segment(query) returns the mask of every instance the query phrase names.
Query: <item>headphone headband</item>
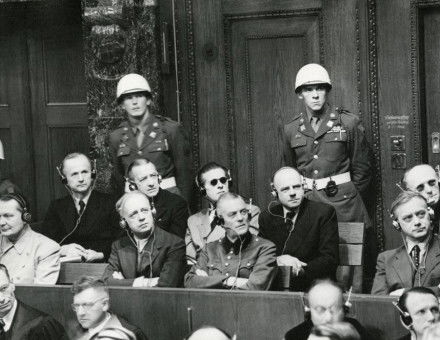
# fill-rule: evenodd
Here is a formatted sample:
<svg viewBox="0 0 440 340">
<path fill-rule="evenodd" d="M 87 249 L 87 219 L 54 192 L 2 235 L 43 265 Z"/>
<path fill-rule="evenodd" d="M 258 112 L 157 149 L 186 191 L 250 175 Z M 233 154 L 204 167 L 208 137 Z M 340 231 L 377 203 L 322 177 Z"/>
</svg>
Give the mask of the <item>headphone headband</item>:
<svg viewBox="0 0 440 340">
<path fill-rule="evenodd" d="M 30 213 L 28 208 L 26 199 L 21 195 L 17 193 L 8 193 L 1 196 L 2 199 L 11 200 L 13 200 L 17 202 L 21 208 L 22 212 L 21 216 L 23 221 L 27 223 L 30 223 L 32 219 L 32 215 Z"/>
</svg>

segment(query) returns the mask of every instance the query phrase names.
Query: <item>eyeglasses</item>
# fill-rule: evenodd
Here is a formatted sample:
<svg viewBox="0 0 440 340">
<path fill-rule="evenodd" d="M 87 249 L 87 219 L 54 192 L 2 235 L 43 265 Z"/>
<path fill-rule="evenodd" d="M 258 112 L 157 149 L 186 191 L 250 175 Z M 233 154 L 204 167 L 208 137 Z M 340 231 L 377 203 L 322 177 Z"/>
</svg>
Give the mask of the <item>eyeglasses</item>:
<svg viewBox="0 0 440 340">
<path fill-rule="evenodd" d="M 328 307 L 318 306 L 314 306 L 316 307 L 311 307 L 317 314 L 322 315 L 328 311 L 331 315 L 333 315 L 340 312 L 342 309 L 342 307 L 340 306 L 332 306 Z"/>
<path fill-rule="evenodd" d="M 228 181 L 228 178 L 226 177 L 222 177 L 217 179 L 213 179 L 209 182 L 212 186 L 216 186 L 219 181 L 221 183 L 224 184 Z"/>
<path fill-rule="evenodd" d="M 103 297 L 103 298 L 98 299 L 93 302 L 78 304 L 74 304 L 76 303 L 71 304 L 72 309 L 76 312 L 82 307 L 84 311 L 87 311 L 91 309 L 96 303 L 105 299 L 107 300 L 108 299 L 107 297 Z"/>
</svg>

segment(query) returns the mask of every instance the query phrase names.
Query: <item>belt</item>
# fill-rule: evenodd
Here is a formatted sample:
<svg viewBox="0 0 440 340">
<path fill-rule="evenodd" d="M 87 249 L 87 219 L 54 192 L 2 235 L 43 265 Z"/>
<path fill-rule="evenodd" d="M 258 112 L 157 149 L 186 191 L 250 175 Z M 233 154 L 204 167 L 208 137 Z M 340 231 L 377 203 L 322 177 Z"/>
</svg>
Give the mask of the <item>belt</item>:
<svg viewBox="0 0 440 340">
<path fill-rule="evenodd" d="M 305 177 L 304 178 L 305 184 L 307 185 L 308 189 L 312 190 L 313 189 L 320 190 L 324 189 L 327 185 L 329 181 L 333 181 L 338 185 L 350 182 L 351 180 L 350 172 L 347 172 L 333 176 L 317 179 L 313 179 Z"/>
<path fill-rule="evenodd" d="M 176 187 L 176 182 L 175 177 L 167 177 L 169 178 L 162 179 L 160 185 L 161 188 L 164 189 L 168 189 L 174 187 Z"/>
</svg>

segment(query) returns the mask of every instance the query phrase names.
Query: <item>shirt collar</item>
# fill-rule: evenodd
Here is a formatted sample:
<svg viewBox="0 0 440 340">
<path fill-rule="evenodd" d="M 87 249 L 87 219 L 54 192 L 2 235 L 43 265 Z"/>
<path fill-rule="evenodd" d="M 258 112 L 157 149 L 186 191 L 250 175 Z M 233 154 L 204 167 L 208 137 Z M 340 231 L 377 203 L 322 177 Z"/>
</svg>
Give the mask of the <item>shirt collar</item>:
<svg viewBox="0 0 440 340">
<path fill-rule="evenodd" d="M 139 238 L 135 235 L 133 235 L 134 239 L 135 240 L 138 252 L 141 253 L 144 248 L 150 239 L 151 231 L 150 232 L 147 236 L 147 237 L 140 239 L 142 238 Z"/>
<path fill-rule="evenodd" d="M 18 253 L 19 254 L 21 255 L 25 249 L 29 244 L 29 241 L 32 237 L 31 229 L 30 229 L 29 225 L 25 225 L 21 235 L 20 236 L 18 240 L 14 243 L 10 241 L 7 237 L 1 237 L 1 252 L 3 253 L 7 252 L 10 248 L 14 247 Z"/>
<path fill-rule="evenodd" d="M 242 243 L 241 249 L 245 249 L 250 242 L 252 237 L 252 236 L 249 231 L 242 237 L 242 241 L 239 240 L 241 239 L 237 239 L 233 244 L 225 234 L 225 236 L 222 241 L 222 244 L 226 252 L 231 252 L 229 251 L 233 250 L 234 254 L 238 254 L 240 250 L 240 246 Z"/>
<path fill-rule="evenodd" d="M 13 320 L 17 307 L 18 304 L 16 299 L 14 297 L 14 302 L 12 307 L 10 311 L 2 318 L 5 324 L 4 327 L 5 332 L 6 332 L 11 328 Z"/>
<path fill-rule="evenodd" d="M 79 202 L 82 200 L 85 204 L 86 206 L 87 204 L 92 192 L 92 190 L 90 190 L 87 195 L 83 198 L 81 198 L 73 197 L 73 198 L 75 205 L 76 206 L 78 211 L 79 211 Z"/>
<path fill-rule="evenodd" d="M 103 329 L 105 325 L 109 320 L 111 317 L 110 313 L 106 312 L 106 316 L 104 320 L 99 324 L 95 327 L 93 328 L 89 328 L 88 331 L 90 336 L 91 336 L 97 333 Z"/>
<path fill-rule="evenodd" d="M 322 110 L 321 114 L 317 115 L 313 115 L 306 110 L 307 118 L 308 116 L 308 121 L 310 122 L 312 117 L 317 117 L 322 121 L 325 116 L 326 116 L 328 109 L 329 105 L 326 103 L 325 103 Z"/>
<path fill-rule="evenodd" d="M 411 252 L 414 246 L 417 245 L 419 246 L 421 254 L 422 253 L 424 253 L 427 247 L 430 237 L 428 237 L 422 242 L 414 242 L 408 239 L 406 240 L 407 242 L 407 250 L 409 255 L 411 255 Z"/>
</svg>

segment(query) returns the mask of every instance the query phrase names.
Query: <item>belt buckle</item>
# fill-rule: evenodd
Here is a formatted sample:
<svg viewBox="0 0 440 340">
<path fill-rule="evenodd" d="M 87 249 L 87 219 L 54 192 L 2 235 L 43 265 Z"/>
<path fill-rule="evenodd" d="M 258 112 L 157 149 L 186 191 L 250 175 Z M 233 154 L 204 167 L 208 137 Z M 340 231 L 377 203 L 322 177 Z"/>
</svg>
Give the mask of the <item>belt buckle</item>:
<svg viewBox="0 0 440 340">
<path fill-rule="evenodd" d="M 335 181 L 330 176 L 326 186 L 324 189 L 325 192 L 328 197 L 334 197 L 338 192 L 338 187 Z"/>
</svg>

